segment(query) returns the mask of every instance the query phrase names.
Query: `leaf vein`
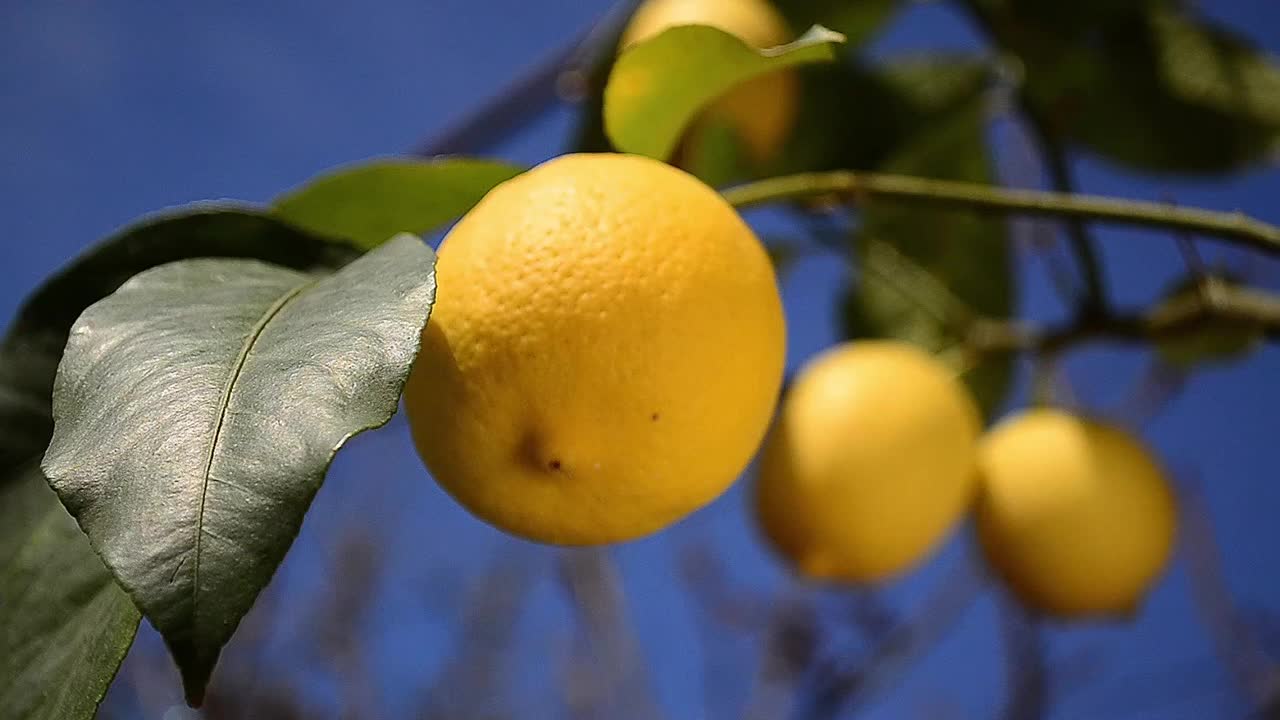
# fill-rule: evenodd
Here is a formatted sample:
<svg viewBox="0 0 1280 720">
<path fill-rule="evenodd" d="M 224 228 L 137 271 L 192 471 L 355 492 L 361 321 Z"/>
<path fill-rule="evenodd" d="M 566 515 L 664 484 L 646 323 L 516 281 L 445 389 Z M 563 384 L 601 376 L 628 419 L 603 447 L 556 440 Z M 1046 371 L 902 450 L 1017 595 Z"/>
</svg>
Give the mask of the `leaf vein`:
<svg viewBox="0 0 1280 720">
<path fill-rule="evenodd" d="M 202 547 L 202 538 L 205 533 L 204 518 L 212 468 L 221 433 L 227 416 L 232 393 L 251 351 L 261 334 L 276 315 L 315 280 L 300 283 L 282 295 L 263 315 L 247 336 L 232 368 L 220 399 L 218 420 L 212 433 L 202 478 L 201 495 L 195 534 L 191 597 L 191 615 L 193 623 L 198 614 L 198 602 L 200 594 L 200 567 Z"/>
</svg>

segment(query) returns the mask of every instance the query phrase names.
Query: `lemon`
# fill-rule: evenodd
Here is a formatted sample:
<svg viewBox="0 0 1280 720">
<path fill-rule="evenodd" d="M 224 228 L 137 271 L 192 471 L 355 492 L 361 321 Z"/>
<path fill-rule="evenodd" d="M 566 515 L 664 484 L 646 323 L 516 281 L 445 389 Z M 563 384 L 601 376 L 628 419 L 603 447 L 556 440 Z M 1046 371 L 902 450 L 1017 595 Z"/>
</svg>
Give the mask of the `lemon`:
<svg viewBox="0 0 1280 720">
<path fill-rule="evenodd" d="M 743 146 L 752 162 L 762 164 L 775 157 L 782 146 L 794 122 L 798 106 L 798 80 L 794 72 L 780 71 L 753 78 L 732 89 L 705 110 L 702 117 L 687 134 L 696 138 L 700 125 L 722 124 L 732 130 Z M 766 48 L 784 44 L 794 39 L 783 17 L 765 0 L 647 0 L 638 7 L 623 35 L 620 46 L 624 48 L 652 37 L 671 27 L 683 25 L 708 25 L 737 36 L 751 47 Z"/>
<path fill-rule="evenodd" d="M 801 370 L 783 403 L 778 422 L 763 450 L 754 501 L 757 517 L 766 539 L 804 576 L 831 581 L 876 582 L 907 570 L 936 548 L 969 507 L 974 489 L 974 475 L 980 420 L 974 401 L 952 371 L 914 345 L 893 341 L 861 341 L 840 345 L 821 354 Z"/>
<path fill-rule="evenodd" d="M 628 540 L 657 531 L 718 497 L 745 468 L 765 433 L 780 388 L 785 349 L 784 318 L 774 273 L 762 244 L 719 194 L 684 172 L 654 160 L 625 155 L 571 155 L 554 159 L 494 189 L 449 232 L 438 253 L 438 299 L 405 393 L 409 422 L 419 453 L 440 485 L 479 517 L 510 533 L 553 544 L 598 544 Z"/>
<path fill-rule="evenodd" d="M 1003 421 L 980 443 L 979 462 L 982 489 L 977 512 L 979 534 L 989 561 L 1027 606 L 1058 617 L 1125 616 L 1135 613 L 1143 596 L 1169 559 L 1175 535 L 1176 513 L 1174 497 L 1158 464 L 1137 440 L 1122 430 L 1052 409 L 1035 409 Z"/>
</svg>

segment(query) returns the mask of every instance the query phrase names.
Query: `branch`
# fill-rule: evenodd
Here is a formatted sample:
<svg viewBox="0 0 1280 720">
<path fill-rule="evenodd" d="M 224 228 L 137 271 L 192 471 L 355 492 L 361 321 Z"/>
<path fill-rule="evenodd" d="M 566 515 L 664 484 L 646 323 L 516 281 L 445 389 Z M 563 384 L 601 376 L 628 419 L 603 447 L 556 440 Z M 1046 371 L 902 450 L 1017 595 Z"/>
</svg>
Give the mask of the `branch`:
<svg viewBox="0 0 1280 720">
<path fill-rule="evenodd" d="M 993 353 L 1027 351 L 1052 355 L 1080 343 L 1096 340 L 1132 343 L 1145 343 L 1172 338 L 1223 323 L 1251 328 L 1270 338 L 1280 337 L 1280 297 L 1258 290 L 1236 286 L 1214 278 L 1206 278 L 1204 291 L 1173 298 L 1150 309 L 1131 314 L 1085 315 L 1064 326 L 1047 330 L 1016 321 L 978 320 L 971 325 L 968 346 L 979 353 Z"/>
<path fill-rule="evenodd" d="M 981 184 L 936 180 L 910 176 L 844 171 L 831 171 L 788 175 L 761 180 L 725 190 L 724 198 L 739 209 L 773 202 L 804 199 L 836 199 L 853 203 L 868 199 L 968 209 L 1004 214 L 1085 219 L 1145 227 L 1168 229 L 1217 237 L 1271 255 L 1280 255 L 1280 228 L 1236 212 L 1230 213 L 1170 206 L 1166 204 L 1054 192 L 1011 189 Z"/>
</svg>

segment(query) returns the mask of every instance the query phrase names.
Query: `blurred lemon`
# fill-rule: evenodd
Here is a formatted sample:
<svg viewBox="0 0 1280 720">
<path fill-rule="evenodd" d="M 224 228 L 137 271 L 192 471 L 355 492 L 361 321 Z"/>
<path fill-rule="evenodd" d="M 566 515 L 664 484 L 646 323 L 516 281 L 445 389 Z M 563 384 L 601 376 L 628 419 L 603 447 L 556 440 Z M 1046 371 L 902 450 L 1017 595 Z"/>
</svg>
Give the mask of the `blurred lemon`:
<svg viewBox="0 0 1280 720">
<path fill-rule="evenodd" d="M 990 562 L 1027 606 L 1060 617 L 1128 615 L 1136 611 L 1145 593 L 1167 563 L 1175 538 L 1176 512 L 1174 497 L 1158 464 L 1136 439 L 1119 429 L 1051 409 L 1035 409 L 1010 418 L 993 429 L 980 444 L 981 491 L 977 515 L 979 534 Z"/>
<path fill-rule="evenodd" d="M 440 248 L 437 271 L 438 298 L 405 393 L 409 422 L 419 452 L 437 481 L 474 514 L 511 533 L 554 544 L 596 544 L 628 540 L 659 530 L 718 497 L 746 467 L 766 430 L 781 384 L 785 347 L 784 318 L 773 270 L 763 246 L 739 216 L 716 192 L 677 168 L 642 157 L 609 154 L 559 157 L 493 189 L 449 234 Z"/>
<path fill-rule="evenodd" d="M 755 496 L 756 515 L 767 539 L 802 574 L 816 579 L 859 582 L 876 582 L 909 569 L 936 548 L 969 507 L 974 488 L 976 443 L 980 430 L 979 413 L 970 394 L 950 369 L 914 345 L 891 341 L 863 341 L 843 344 L 821 354 L 801 370 L 784 401 L 777 425 L 765 444 Z"/>
<path fill-rule="evenodd" d="M 781 148 L 794 122 L 799 102 L 798 78 L 792 71 L 781 71 L 756 77 L 734 88 L 706 109 L 702 117 L 688 132 L 688 137 L 697 137 L 701 126 L 722 125 L 732 130 L 747 152 L 752 162 L 762 164 L 772 159 Z M 784 44 L 794 39 L 783 17 L 765 0 L 648 0 L 640 5 L 623 35 L 620 46 L 624 48 L 652 37 L 671 27 L 683 25 L 708 25 L 737 36 L 751 47 L 765 48 Z"/>
</svg>

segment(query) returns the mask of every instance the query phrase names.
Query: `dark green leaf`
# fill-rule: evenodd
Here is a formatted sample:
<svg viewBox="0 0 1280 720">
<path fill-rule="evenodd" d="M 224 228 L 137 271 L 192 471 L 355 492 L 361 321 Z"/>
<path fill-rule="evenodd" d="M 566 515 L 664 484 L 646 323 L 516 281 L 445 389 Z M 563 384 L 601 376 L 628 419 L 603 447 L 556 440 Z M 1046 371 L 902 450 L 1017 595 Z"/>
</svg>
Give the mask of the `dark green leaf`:
<svg viewBox="0 0 1280 720">
<path fill-rule="evenodd" d="M 47 445 L 52 429 L 52 419 L 50 411 L 50 393 L 59 355 L 36 348 L 24 351 L 17 347 L 0 344 L 0 473 L 6 472 L 27 460 L 40 455 Z"/>
<path fill-rule="evenodd" d="M 872 68 L 850 63 L 805 68 L 803 99 L 797 126 L 781 159 L 772 169 L 772 174 L 833 169 L 876 169 L 906 143 L 937 124 L 949 114 L 972 103 L 990 85 L 991 65 L 968 55 L 931 55 L 913 58 L 901 58 Z"/>
<path fill-rule="evenodd" d="M 304 270 L 339 267 L 359 254 L 351 245 L 321 240 L 243 204 L 204 203 L 154 215 L 119 231 L 82 255 L 38 288 L 21 307 L 0 349 L 0 429 L 5 433 L 0 445 L 0 468 L 10 467 L 43 450 L 53 426 L 48 410 L 56 369 L 73 322 L 86 307 L 115 291 L 126 280 L 141 271 L 160 264 L 193 257 L 245 257 Z"/>
<path fill-rule="evenodd" d="M 846 309 L 850 334 L 894 337 L 916 343 L 936 352 L 956 349 L 964 339 L 966 319 L 972 316 L 1002 317 L 1010 314 L 1014 297 L 1013 278 L 1006 225 L 1002 220 L 958 210 L 931 210 L 879 202 L 867 207 L 857 241 L 860 279 Z M 944 124 L 923 133 L 886 164 L 885 171 L 955 180 L 991 182 L 991 171 L 985 136 L 985 115 L 982 102 L 975 102 L 967 109 L 953 114 Z M 966 380 L 988 417 L 999 406 L 1011 375 L 1010 358 L 990 359 L 966 373 Z"/>
<path fill-rule="evenodd" d="M 433 253 L 417 238 L 407 235 L 393 239 L 332 275 L 320 276 L 247 260 L 201 259 L 168 264 L 137 275 L 112 295 L 92 306 L 75 323 L 59 370 L 54 395 L 55 433 L 42 465 L 51 483 L 122 585 L 165 638 L 180 667 L 189 700 L 198 704 L 219 652 L 285 554 L 334 454 L 351 435 L 387 422 L 395 409 L 434 298 Z"/>
<path fill-rule="evenodd" d="M 1035 25 L 1056 30 L 1056 36 L 1075 35 L 1107 28 L 1143 15 L 1158 6 L 1168 6 L 1171 0 L 1074 0 L 1068 3 L 1057 0 L 978 0 L 981 4 L 1002 15 L 1010 21 L 1023 25 Z"/>
<path fill-rule="evenodd" d="M 380 160 L 339 169 L 316 178 L 276 199 L 274 203 L 276 216 L 317 234 L 351 240 L 364 249 L 373 248 L 401 231 L 423 235 L 461 216 L 477 203 L 491 188 L 523 172 L 521 168 L 494 161 L 459 158 L 443 158 L 432 160 Z"/>
<path fill-rule="evenodd" d="M 33 464 L 0 480 L 0 708 L 10 720 L 86 720 L 93 717 L 132 642 L 139 623 L 139 613 L 92 550 L 86 538 Z"/>
<path fill-rule="evenodd" d="M 52 433 L 51 396 L 57 366 L 74 320 L 89 305 L 114 292 L 128 277 L 155 265 L 193 256 L 257 257 L 303 269 L 339 266 L 356 255 L 354 248 L 313 238 L 254 209 L 231 205 L 201 205 L 149 218 L 107 239 L 48 281 L 27 300 L 0 348 L 0 707 L 17 717 L 74 720 L 92 717 L 108 683 L 115 674 L 137 628 L 139 614 L 126 594 L 121 591 L 35 466 Z"/>
<path fill-rule="evenodd" d="M 604 95 L 604 123 L 609 137 L 619 150 L 665 160 L 671 156 L 685 130 L 703 108 L 735 86 L 756 76 L 803 64 L 831 61 L 835 57 L 833 45 L 843 41 L 843 36 L 821 27 L 815 27 L 793 43 L 763 50 L 752 48 L 736 36 L 709 26 L 677 26 L 624 50 L 614 65 Z"/>
<path fill-rule="evenodd" d="M 1111 160 L 1141 170 L 1165 172 L 1222 173 L 1267 160 L 1280 140 L 1280 66 L 1235 34 L 1192 19 L 1177 10 L 1157 7 L 1078 38 L 1063 35 L 1055 26 L 1002 20 L 998 37 L 1022 58 L 1025 69 L 1024 96 L 1053 136 L 1073 141 Z"/>
</svg>

